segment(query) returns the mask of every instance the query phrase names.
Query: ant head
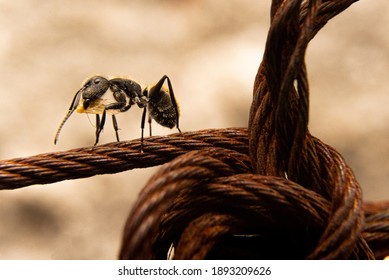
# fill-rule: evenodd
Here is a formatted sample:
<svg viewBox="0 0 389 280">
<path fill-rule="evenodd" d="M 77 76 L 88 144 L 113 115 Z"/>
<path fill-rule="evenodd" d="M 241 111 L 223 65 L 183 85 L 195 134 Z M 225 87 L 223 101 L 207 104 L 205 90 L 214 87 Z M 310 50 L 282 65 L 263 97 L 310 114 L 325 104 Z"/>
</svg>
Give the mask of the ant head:
<svg viewBox="0 0 389 280">
<path fill-rule="evenodd" d="M 99 98 L 108 90 L 110 85 L 108 80 L 106 78 L 99 76 L 93 76 L 93 77 L 87 80 L 87 81 L 81 89 L 80 92 L 83 100 L 83 104 L 84 110 L 88 108 L 91 102 Z"/>
</svg>

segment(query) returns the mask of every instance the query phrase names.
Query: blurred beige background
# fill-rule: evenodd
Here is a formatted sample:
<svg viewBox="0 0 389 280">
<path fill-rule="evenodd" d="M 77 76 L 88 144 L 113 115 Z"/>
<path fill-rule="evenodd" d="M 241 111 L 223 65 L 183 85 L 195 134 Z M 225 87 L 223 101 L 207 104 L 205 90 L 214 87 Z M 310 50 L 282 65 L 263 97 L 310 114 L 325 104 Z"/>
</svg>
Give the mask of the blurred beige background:
<svg viewBox="0 0 389 280">
<path fill-rule="evenodd" d="M 53 139 L 57 128 L 65 114 L 75 93 L 86 78 L 97 73 L 110 76 L 128 75 L 145 83 L 155 83 L 164 74 L 170 75 L 181 110 L 180 124 L 182 131 L 239 126 L 247 126 L 253 80 L 262 55 L 269 23 L 270 0 L 170 0 L 60 1 L 24 0 L 12 1 L 0 0 L 0 127 L 0 159 L 7 159 L 92 145 L 94 141 L 94 128 L 86 115 L 74 114 L 63 128 L 58 145 L 54 146 Z M 321 31 L 309 46 L 307 56 L 311 93 L 310 129 L 312 133 L 340 151 L 351 165 L 364 189 L 365 198 L 370 200 L 389 199 L 387 183 L 389 176 L 389 113 L 388 109 L 389 38 L 387 34 L 389 3 L 384 0 L 361 1 L 333 20 Z M 13 191 L 0 191 L 0 259 L 115 259 L 120 245 L 122 228 L 137 193 L 156 169 L 152 168 L 40 186 L 33 186 Z M 139 138 L 141 110 L 135 108 L 118 116 L 121 139 Z M 116 139 L 109 119 L 100 141 L 105 144 Z M 165 135 L 174 132 L 154 124 L 154 133 Z"/>
</svg>

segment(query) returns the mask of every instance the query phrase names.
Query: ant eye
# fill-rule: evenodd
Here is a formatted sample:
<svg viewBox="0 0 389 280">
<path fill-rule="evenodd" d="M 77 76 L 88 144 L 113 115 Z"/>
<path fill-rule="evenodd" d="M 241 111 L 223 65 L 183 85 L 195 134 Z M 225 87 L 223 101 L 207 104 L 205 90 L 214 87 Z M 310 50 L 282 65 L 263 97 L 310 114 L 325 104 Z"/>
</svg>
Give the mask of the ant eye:
<svg viewBox="0 0 389 280">
<path fill-rule="evenodd" d="M 96 78 L 95 80 L 94 78 L 94 83 L 97 84 L 99 84 L 101 80 L 100 78 Z"/>
</svg>

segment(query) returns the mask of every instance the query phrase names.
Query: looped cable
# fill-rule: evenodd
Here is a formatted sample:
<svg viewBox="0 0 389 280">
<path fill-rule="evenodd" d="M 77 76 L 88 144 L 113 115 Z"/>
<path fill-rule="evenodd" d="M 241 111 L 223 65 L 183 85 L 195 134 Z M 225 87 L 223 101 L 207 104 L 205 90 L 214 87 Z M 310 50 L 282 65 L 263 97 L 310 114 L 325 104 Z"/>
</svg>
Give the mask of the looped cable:
<svg viewBox="0 0 389 280">
<path fill-rule="evenodd" d="M 311 136 L 308 130 L 308 108 L 309 92 L 304 57 L 307 44 L 327 21 L 355 1 L 304 1 L 293 0 L 289 1 L 273 1 L 272 10 L 272 23 L 270 28 L 263 61 L 258 71 L 254 88 L 254 97 L 250 113 L 249 134 L 250 155 L 256 172 L 264 175 L 283 176 L 317 192 L 332 201 L 328 225 L 321 238 L 321 242 L 308 258 L 346 258 L 350 255 L 355 242 L 359 238 L 363 225 L 362 199 L 361 190 L 351 170 L 340 155 L 333 149 Z"/>
</svg>

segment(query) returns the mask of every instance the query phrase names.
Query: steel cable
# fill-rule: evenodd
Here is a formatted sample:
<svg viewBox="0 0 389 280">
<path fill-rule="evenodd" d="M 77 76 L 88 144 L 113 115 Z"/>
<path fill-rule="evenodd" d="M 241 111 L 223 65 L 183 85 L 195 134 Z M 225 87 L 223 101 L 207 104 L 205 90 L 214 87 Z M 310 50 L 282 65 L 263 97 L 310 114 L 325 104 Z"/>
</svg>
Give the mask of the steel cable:
<svg viewBox="0 0 389 280">
<path fill-rule="evenodd" d="M 304 62 L 305 51 L 309 42 L 319 30 L 323 21 L 327 21 L 343 10 L 338 7 L 348 7 L 353 1 L 305 1 L 302 6 L 302 1 L 273 1 L 272 12 L 272 22 L 269 32 L 264 57 L 256 78 L 254 90 L 254 99 L 251 109 L 249 127 L 250 153 L 256 172 L 263 175 L 286 176 L 292 180 L 314 190 L 331 199 L 331 211 L 328 224 L 317 247 L 308 258 L 345 258 L 349 257 L 357 240 L 361 238 L 360 235 L 363 225 L 362 199 L 361 190 L 352 172 L 343 159 L 335 150 L 312 137 L 308 130 L 308 105 L 309 93 L 306 69 Z M 363 239 L 357 242 L 364 243 Z"/>
<path fill-rule="evenodd" d="M 97 146 L 82 148 L 61 152 L 47 153 L 24 158 L 18 158 L 0 161 L 0 189 L 14 189 L 36 184 L 46 184 L 71 179 L 84 178 L 100 174 L 110 174 L 124 171 L 136 168 L 144 168 L 159 165 L 169 161 L 174 158 L 189 151 L 213 147 L 224 147 L 245 153 L 248 149 L 247 140 L 247 129 L 241 128 L 231 128 L 229 129 L 210 129 L 193 132 L 189 132 L 173 134 L 166 137 L 157 136 L 146 138 L 144 142 L 143 153 L 141 153 L 141 143 L 139 139 L 137 140 L 118 142 Z"/>
</svg>

